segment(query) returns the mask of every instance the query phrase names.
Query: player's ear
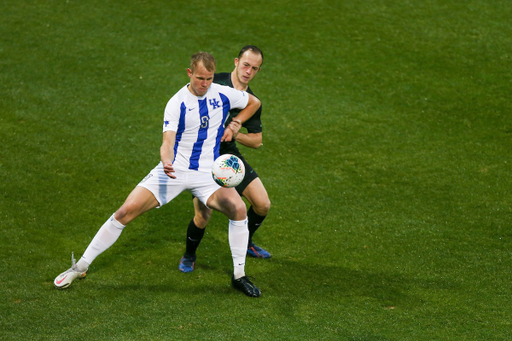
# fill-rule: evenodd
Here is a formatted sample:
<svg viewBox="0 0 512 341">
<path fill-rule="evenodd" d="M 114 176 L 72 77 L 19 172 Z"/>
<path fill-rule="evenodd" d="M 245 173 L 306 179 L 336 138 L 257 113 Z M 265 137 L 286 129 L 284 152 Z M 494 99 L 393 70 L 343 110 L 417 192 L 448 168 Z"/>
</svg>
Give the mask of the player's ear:
<svg viewBox="0 0 512 341">
<path fill-rule="evenodd" d="M 192 75 L 192 70 L 189 68 L 187 68 L 187 73 L 190 78 Z"/>
<path fill-rule="evenodd" d="M 239 65 L 238 64 L 238 60 L 239 62 L 238 58 L 235 58 L 234 61 L 235 66 Z"/>
</svg>

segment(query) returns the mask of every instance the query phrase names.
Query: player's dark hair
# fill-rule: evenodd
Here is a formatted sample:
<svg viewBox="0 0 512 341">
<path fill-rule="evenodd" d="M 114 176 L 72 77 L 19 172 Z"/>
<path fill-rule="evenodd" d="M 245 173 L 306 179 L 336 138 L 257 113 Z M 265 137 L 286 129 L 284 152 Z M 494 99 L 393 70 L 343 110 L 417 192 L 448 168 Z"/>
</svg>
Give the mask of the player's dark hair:
<svg viewBox="0 0 512 341">
<path fill-rule="evenodd" d="M 241 49 L 238 56 L 239 61 L 243 55 L 246 51 L 252 51 L 253 53 L 261 55 L 262 59 L 262 65 L 263 63 L 263 58 L 264 60 L 263 52 L 257 47 L 253 45 L 246 45 Z"/>
<path fill-rule="evenodd" d="M 216 69 L 216 62 L 214 57 L 210 54 L 206 52 L 199 52 L 195 54 L 191 57 L 190 69 L 193 74 L 195 70 L 199 63 L 202 62 L 204 67 L 210 72 L 214 72 Z"/>
</svg>

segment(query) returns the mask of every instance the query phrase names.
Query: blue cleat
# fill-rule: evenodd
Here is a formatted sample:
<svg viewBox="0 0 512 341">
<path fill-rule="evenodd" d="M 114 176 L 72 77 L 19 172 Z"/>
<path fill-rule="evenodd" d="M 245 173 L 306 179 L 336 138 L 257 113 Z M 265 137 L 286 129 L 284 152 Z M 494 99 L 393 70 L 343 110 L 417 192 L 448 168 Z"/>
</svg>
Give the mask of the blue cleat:
<svg viewBox="0 0 512 341">
<path fill-rule="evenodd" d="M 261 258 L 266 259 L 271 258 L 271 254 L 269 252 L 254 244 L 253 243 L 250 247 L 249 245 L 247 252 L 249 256 L 256 258 Z"/>
<path fill-rule="evenodd" d="M 194 268 L 196 258 L 195 254 L 193 257 L 189 257 L 189 256 L 185 254 L 181 259 L 180 261 L 179 268 L 180 271 L 186 273 L 191 272 L 195 269 Z"/>
</svg>

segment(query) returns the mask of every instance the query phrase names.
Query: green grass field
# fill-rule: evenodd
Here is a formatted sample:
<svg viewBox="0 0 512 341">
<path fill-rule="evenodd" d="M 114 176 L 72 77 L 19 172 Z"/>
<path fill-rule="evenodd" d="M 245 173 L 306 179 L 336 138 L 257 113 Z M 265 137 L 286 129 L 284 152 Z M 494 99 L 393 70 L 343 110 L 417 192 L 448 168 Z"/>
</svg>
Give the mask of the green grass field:
<svg viewBox="0 0 512 341">
<path fill-rule="evenodd" d="M 512 339 L 512 232 L 512 103 L 512 5 L 509 1 L 465 0 L 229 1 L 133 1 L 19 0 L 0 3 L 0 340 L 508 340 Z M 93 262 L 87 278 L 60 292 L 53 287 L 53 278 L 70 266 L 71 251 L 79 258 L 100 226 L 121 204 L 133 188 L 159 160 L 163 111 L 168 99 L 188 81 L 186 70 L 190 56 L 201 49 L 216 56 L 219 71 L 232 71 L 235 54 L 246 44 L 258 45 L 266 54 L 263 69 L 251 85 L 263 102 L 264 146 L 257 150 L 242 150 L 265 184 L 272 202 L 271 212 L 254 240 L 274 254 L 271 260 L 248 259 L 246 269 L 264 294 L 254 300 L 230 288 L 232 264 L 228 243 L 226 218 L 215 212 L 199 250 L 196 271 L 186 275 L 176 269 L 184 250 L 186 227 L 194 212 L 187 192 L 168 205 L 139 217 L 125 229 L 117 243 Z"/>
</svg>

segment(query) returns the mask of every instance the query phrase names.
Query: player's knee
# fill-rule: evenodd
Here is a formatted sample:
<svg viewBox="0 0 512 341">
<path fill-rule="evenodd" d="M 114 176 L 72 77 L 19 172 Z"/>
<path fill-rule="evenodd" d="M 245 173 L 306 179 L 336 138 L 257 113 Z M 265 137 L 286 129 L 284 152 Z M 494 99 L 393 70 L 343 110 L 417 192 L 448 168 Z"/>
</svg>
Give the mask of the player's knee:
<svg viewBox="0 0 512 341">
<path fill-rule="evenodd" d="M 243 200 L 238 200 L 234 203 L 233 208 L 237 217 L 237 220 L 241 220 L 245 218 L 242 218 L 247 216 L 247 208 Z"/>
<path fill-rule="evenodd" d="M 255 212 L 256 213 L 261 216 L 266 216 L 270 210 L 271 204 L 271 203 L 267 196 L 266 200 L 260 201 L 253 205 L 253 209 Z"/>
<path fill-rule="evenodd" d="M 237 200 L 230 200 L 225 202 L 224 204 L 224 208 L 225 210 L 223 211 L 229 219 L 234 220 L 241 220 L 245 219 L 247 215 L 245 203 L 240 198 Z"/>
<path fill-rule="evenodd" d="M 116 211 L 114 216 L 117 221 L 121 222 L 125 221 L 126 217 L 128 213 L 124 205 Z"/>
<path fill-rule="evenodd" d="M 140 208 L 135 202 L 127 201 L 116 211 L 115 216 L 116 220 L 126 225 L 126 224 L 132 220 L 139 214 Z"/>
</svg>

